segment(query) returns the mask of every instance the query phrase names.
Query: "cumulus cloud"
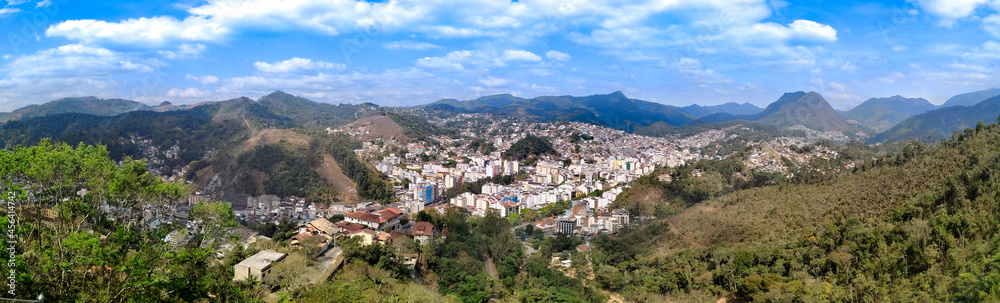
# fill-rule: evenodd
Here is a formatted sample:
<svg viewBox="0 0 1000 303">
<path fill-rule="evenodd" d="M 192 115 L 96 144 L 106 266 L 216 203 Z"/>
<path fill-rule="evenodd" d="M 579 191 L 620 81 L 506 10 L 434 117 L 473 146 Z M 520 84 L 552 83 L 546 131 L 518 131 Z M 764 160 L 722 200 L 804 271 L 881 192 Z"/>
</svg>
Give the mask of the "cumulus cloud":
<svg viewBox="0 0 1000 303">
<path fill-rule="evenodd" d="M 154 68 L 148 64 L 137 63 L 119 53 L 103 48 L 92 47 L 79 44 L 70 44 L 51 49 L 42 50 L 34 54 L 15 57 L 3 70 L 14 77 L 54 77 L 100 75 L 122 73 L 151 72 Z"/>
<path fill-rule="evenodd" d="M 771 22 L 755 24 L 747 28 L 738 29 L 732 33 L 734 38 L 739 40 L 756 44 L 763 44 L 778 43 L 791 40 L 814 42 L 835 42 L 837 39 L 837 32 L 832 26 L 820 24 L 809 20 L 797 20 L 786 26 Z"/>
<path fill-rule="evenodd" d="M 336 69 L 342 69 L 346 68 L 346 65 L 338 63 L 319 61 L 314 61 L 310 59 L 294 57 L 291 59 L 274 63 L 260 62 L 255 62 L 254 65 L 260 71 L 268 73 L 295 73 L 307 71 L 316 71 Z"/>
<path fill-rule="evenodd" d="M 183 90 L 175 88 L 171 88 L 167 93 L 167 97 L 173 98 L 190 99 L 203 99 L 208 97 L 212 95 L 212 91 L 204 90 L 197 88 L 188 88 Z"/>
<path fill-rule="evenodd" d="M 500 59 L 504 62 L 523 61 L 533 62 L 537 62 L 542 60 L 542 58 L 535 54 L 531 52 L 523 50 L 505 50 L 502 55 Z"/>
<path fill-rule="evenodd" d="M 7 17 L 5 16 L 10 15 L 20 12 L 21 10 L 17 8 L 0 8 L 0 18 Z"/>
<path fill-rule="evenodd" d="M 200 83 L 204 85 L 208 85 L 217 84 L 221 81 L 218 77 L 212 75 L 200 76 L 202 77 L 194 76 L 189 74 L 185 76 L 185 79 L 195 81 Z"/>
<path fill-rule="evenodd" d="M 953 26 L 956 20 L 973 14 L 976 8 L 982 5 L 989 3 L 989 0 L 921 0 L 917 1 L 920 8 L 942 19 L 939 24 L 949 27 Z"/>
<path fill-rule="evenodd" d="M 155 69 L 163 64 L 155 60 L 137 58 L 121 53 L 102 48 L 77 44 L 71 44 L 54 48 L 40 50 L 31 54 L 10 57 L 9 61 L 0 71 L 4 78 L 0 78 L 0 102 L 1 110 L 11 110 L 32 103 L 40 103 L 59 98 L 92 95 L 107 97 L 120 97 L 136 100 L 146 96 L 162 79 Z"/>
<path fill-rule="evenodd" d="M 216 42 L 232 31 L 216 21 L 200 17 L 191 17 L 180 20 L 166 15 L 149 18 L 128 19 L 120 22 L 109 22 L 101 20 L 69 20 L 50 26 L 46 31 L 45 35 L 49 37 L 62 37 L 83 42 L 89 44 L 105 44 L 155 48 L 188 42 L 199 42 L 203 43 Z"/>
<path fill-rule="evenodd" d="M 439 48 L 440 46 L 433 44 L 425 42 L 421 42 L 405 40 L 403 41 L 396 41 L 382 44 L 385 49 L 396 50 L 400 49 L 411 50 L 417 50 L 422 51 L 426 50 Z"/>
<path fill-rule="evenodd" d="M 562 52 L 556 51 L 552 50 L 554 51 L 550 51 L 546 52 L 546 58 L 553 60 L 565 62 L 570 61 L 572 57 L 568 54 Z"/>
<path fill-rule="evenodd" d="M 508 80 L 501 78 L 497 78 L 490 76 L 489 77 L 481 79 L 478 80 L 479 83 L 485 86 L 492 87 L 502 86 L 507 84 Z"/>
</svg>

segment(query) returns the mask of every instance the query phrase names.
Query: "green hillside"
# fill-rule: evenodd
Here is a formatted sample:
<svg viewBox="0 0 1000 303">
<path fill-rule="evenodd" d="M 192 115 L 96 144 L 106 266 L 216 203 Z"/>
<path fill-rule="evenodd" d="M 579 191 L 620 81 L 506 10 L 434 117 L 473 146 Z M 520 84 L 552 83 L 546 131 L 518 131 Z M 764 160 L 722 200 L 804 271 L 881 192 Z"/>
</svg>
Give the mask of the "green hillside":
<svg viewBox="0 0 1000 303">
<path fill-rule="evenodd" d="M 943 103 L 940 108 L 955 106 L 973 106 L 983 101 L 1000 95 L 1000 88 L 994 88 L 972 92 L 956 95 L 950 98 Z"/>
<path fill-rule="evenodd" d="M 0 122 L 65 113 L 76 113 L 89 114 L 101 116 L 113 116 L 132 111 L 150 109 L 148 105 L 134 101 L 119 99 L 101 99 L 94 97 L 83 97 L 79 98 L 67 98 L 56 100 L 39 105 L 32 105 L 18 109 L 10 113 L 3 113 L 0 117 Z"/>
<path fill-rule="evenodd" d="M 1000 210 L 995 202 L 1000 198 L 1000 151 L 1000 127 L 993 123 L 965 131 L 929 149 L 918 143 L 908 145 L 900 154 L 883 156 L 859 166 L 852 173 L 830 179 L 801 183 L 785 183 L 737 191 L 704 201 L 667 218 L 645 223 L 620 237 L 595 239 L 595 281 L 636 301 L 699 301 L 727 296 L 746 301 L 869 301 L 873 302 L 954 301 L 994 301 L 1000 298 L 1000 267 L 996 263 L 1000 256 Z"/>
<path fill-rule="evenodd" d="M 786 93 L 776 101 L 770 104 L 762 112 L 751 115 L 734 115 L 726 113 L 719 113 L 707 115 L 696 120 L 694 124 L 727 122 L 737 120 L 754 121 L 759 123 L 781 127 L 785 127 L 797 125 L 803 125 L 811 129 L 823 131 L 852 131 L 856 129 L 839 116 L 836 112 L 820 94 L 815 92 L 800 92 Z"/>
<path fill-rule="evenodd" d="M 855 107 L 850 110 L 840 113 L 841 117 L 853 123 L 857 123 L 861 126 L 873 129 L 878 132 L 887 130 L 899 122 L 911 116 L 926 112 L 936 107 L 924 98 L 905 98 L 899 95 L 886 98 L 872 98 Z"/>
<path fill-rule="evenodd" d="M 489 113 L 520 118 L 527 117 L 537 118 L 541 121 L 574 121 L 602 125 L 621 130 L 633 130 L 646 127 L 647 134 L 662 135 L 664 130 L 672 130 L 674 126 L 685 125 L 696 118 L 676 108 L 658 103 L 629 98 L 619 91 L 609 94 L 579 97 L 571 96 L 544 96 L 531 99 L 520 98 L 509 95 L 500 95 L 488 96 L 464 102 L 450 99 L 442 100 L 422 107 L 428 109 L 462 113 Z M 661 126 L 663 123 L 669 127 Z"/>
<path fill-rule="evenodd" d="M 933 142 L 948 138 L 954 132 L 975 126 L 979 121 L 990 122 L 996 121 L 996 117 L 1000 114 L 1000 97 L 995 97 L 971 106 L 958 106 L 944 107 L 908 118 L 900 122 L 888 130 L 872 138 L 873 142 L 885 142 L 907 140 L 918 140 L 928 142 Z"/>
</svg>

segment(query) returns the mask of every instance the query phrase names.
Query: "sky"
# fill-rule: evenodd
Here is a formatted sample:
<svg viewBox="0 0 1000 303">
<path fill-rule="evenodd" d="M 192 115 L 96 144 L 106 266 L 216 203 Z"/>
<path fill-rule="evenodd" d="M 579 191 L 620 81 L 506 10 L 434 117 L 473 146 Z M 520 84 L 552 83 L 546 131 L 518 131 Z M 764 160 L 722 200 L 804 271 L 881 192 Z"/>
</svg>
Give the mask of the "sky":
<svg viewBox="0 0 1000 303">
<path fill-rule="evenodd" d="M 224 1 L 162 1 L 0 0 L 0 112 L 66 97 L 90 96 L 130 99 L 154 105 L 164 101 L 183 104 L 246 97 L 257 99 L 277 89 L 321 102 L 350 103 L 371 102 L 386 106 L 412 106 L 449 98 L 467 100 L 486 95 L 507 93 L 523 97 L 550 95 L 589 95 L 623 91 L 628 97 L 679 106 L 748 102 L 762 107 L 778 99 L 786 91 L 818 91 L 837 109 L 849 109 L 872 97 L 922 97 L 938 105 L 955 94 L 996 87 L 1000 74 L 1000 0 L 918 0 L 871 3 L 851 1 L 703 0 L 620 1 L 616 0 L 428 0 L 354 1 L 350 0 Z"/>
</svg>

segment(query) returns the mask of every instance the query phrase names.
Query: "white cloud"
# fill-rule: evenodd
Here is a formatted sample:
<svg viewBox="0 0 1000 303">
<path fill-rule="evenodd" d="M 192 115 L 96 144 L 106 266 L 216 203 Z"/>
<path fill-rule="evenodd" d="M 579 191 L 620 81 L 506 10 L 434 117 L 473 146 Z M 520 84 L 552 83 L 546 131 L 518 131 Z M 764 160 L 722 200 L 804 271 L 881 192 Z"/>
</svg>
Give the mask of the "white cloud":
<svg viewBox="0 0 1000 303">
<path fill-rule="evenodd" d="M 425 57 L 417 60 L 416 66 L 421 67 L 435 69 L 445 69 L 464 70 L 464 67 L 459 63 L 453 62 L 446 58 L 440 57 Z"/>
<path fill-rule="evenodd" d="M 756 45 L 779 43 L 791 40 L 814 42 L 835 42 L 837 39 L 837 31 L 830 26 L 821 24 L 808 20 L 797 20 L 787 26 L 769 22 L 755 24 L 749 27 L 736 30 L 730 34 L 738 40 Z"/>
<path fill-rule="evenodd" d="M 63 77 L 71 75 L 77 76 L 98 75 L 121 73 L 152 72 L 154 68 L 149 64 L 136 63 L 119 53 L 102 48 L 98 48 L 77 44 L 70 44 L 51 49 L 43 50 L 31 55 L 18 56 L 2 70 L 16 78 L 37 77 Z"/>
<path fill-rule="evenodd" d="M 963 18 L 973 14 L 977 7 L 984 4 L 989 3 L 989 0 L 918 0 L 919 7 L 928 12 L 941 18 L 940 24 L 944 26 L 951 27 L 957 19 Z"/>
<path fill-rule="evenodd" d="M 36 4 L 36 8 L 41 8 L 50 6 L 52 3 L 52 1 L 50 0 L 43 0 L 45 1 L 41 1 Z"/>
<path fill-rule="evenodd" d="M 112 51 L 107 49 L 77 44 L 71 44 L 54 48 L 40 50 L 31 54 L 10 57 L 9 62 L 0 69 L 0 91 L 4 92 L 0 97 L 0 110 L 11 110 L 32 103 L 40 103 L 60 98 L 93 95 L 105 97 L 118 97 L 135 100 L 141 100 L 154 90 L 162 80 L 162 75 L 155 70 L 164 63 L 154 60 L 131 57 L 127 54 Z"/>
<path fill-rule="evenodd" d="M 531 52 L 523 50 L 505 50 L 500 58 L 503 62 L 520 61 L 537 62 L 542 60 L 542 58 L 535 54 Z"/>
<path fill-rule="evenodd" d="M 190 80 L 192 80 L 200 83 L 204 85 L 208 85 L 217 84 L 221 81 L 218 77 L 212 75 L 208 75 L 199 77 L 188 74 L 188 75 L 185 76 L 185 79 Z"/>
<path fill-rule="evenodd" d="M 294 73 L 308 71 L 314 71 L 338 69 L 342 69 L 346 68 L 346 65 L 338 63 L 319 61 L 312 61 L 311 59 L 294 57 L 291 59 L 275 63 L 259 62 L 255 62 L 254 65 L 258 70 L 268 73 Z"/>
<path fill-rule="evenodd" d="M 528 64 L 540 62 L 542 58 L 534 53 L 523 50 L 506 50 L 502 51 L 482 50 L 461 50 L 449 52 L 445 56 L 437 57 L 426 57 L 418 59 L 416 63 L 418 67 L 437 69 L 460 70 L 466 70 L 468 66 L 477 69 L 487 70 L 492 67 L 505 67 L 508 63 L 519 62 Z"/>
<path fill-rule="evenodd" d="M 490 76 L 489 77 L 481 79 L 478 80 L 479 83 L 485 86 L 492 87 L 502 86 L 507 84 L 508 80 L 501 78 L 497 78 Z"/>
<path fill-rule="evenodd" d="M 982 46 L 972 48 L 972 50 L 963 54 L 962 57 L 967 59 L 976 60 L 991 60 L 1000 59 L 1000 43 L 993 41 L 986 41 Z"/>
<path fill-rule="evenodd" d="M 203 99 L 208 97 L 212 95 L 212 91 L 204 90 L 197 88 L 188 88 L 183 90 L 175 88 L 171 88 L 167 93 L 167 97 L 173 98 L 190 99 Z"/>
<path fill-rule="evenodd" d="M 191 17 L 180 20 L 166 16 L 160 16 L 149 18 L 128 19 L 120 22 L 108 22 L 100 20 L 71 20 L 50 26 L 44 34 L 48 37 L 62 37 L 83 42 L 89 44 L 101 44 L 124 45 L 136 47 L 158 48 L 177 43 L 202 43 L 217 42 L 227 35 L 231 30 L 212 20 L 200 17 Z"/>
<path fill-rule="evenodd" d="M 13 6 L 28 2 L 30 0 L 6 0 L 7 4 L 7 6 Z"/>
<path fill-rule="evenodd" d="M 20 12 L 21 10 L 17 8 L 0 8 L 0 18 L 4 17 L 8 15 L 14 14 Z"/>
<path fill-rule="evenodd" d="M 278 90 L 307 97 L 317 101 L 334 103 L 349 102 L 353 103 L 372 102 L 389 106 L 396 106 L 422 104 L 436 101 L 442 98 L 470 98 L 474 96 L 471 90 L 463 89 L 459 82 L 440 78 L 416 68 L 409 69 L 395 69 L 374 73 L 329 74 L 321 73 L 314 75 L 273 74 L 258 76 L 235 77 L 222 80 L 220 88 L 214 93 L 225 96 L 260 96 Z"/>
<path fill-rule="evenodd" d="M 568 54 L 562 52 L 556 51 L 552 50 L 554 51 L 550 51 L 546 52 L 546 58 L 553 60 L 565 62 L 570 61 L 572 57 Z"/>
<path fill-rule="evenodd" d="M 437 45 L 425 42 L 421 42 L 404 40 L 405 41 L 396 41 L 383 44 L 383 47 L 387 49 L 394 50 L 400 49 L 411 50 L 425 51 L 426 50 L 439 48 L 439 46 Z"/>
</svg>

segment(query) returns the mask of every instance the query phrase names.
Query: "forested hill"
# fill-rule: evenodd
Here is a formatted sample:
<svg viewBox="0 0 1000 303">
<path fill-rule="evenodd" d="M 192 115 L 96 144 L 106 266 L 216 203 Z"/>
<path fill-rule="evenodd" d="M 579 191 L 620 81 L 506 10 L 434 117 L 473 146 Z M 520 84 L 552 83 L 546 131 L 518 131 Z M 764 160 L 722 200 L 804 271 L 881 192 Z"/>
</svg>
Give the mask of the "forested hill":
<svg viewBox="0 0 1000 303">
<path fill-rule="evenodd" d="M 0 122 L 65 113 L 80 113 L 97 115 L 102 116 L 113 116 L 132 111 L 150 109 L 149 106 L 135 101 L 119 99 L 101 99 L 94 97 L 81 97 L 79 98 L 65 98 L 38 105 L 32 105 L 21 108 L 9 113 L 4 113 L 0 114 Z"/>
<path fill-rule="evenodd" d="M 106 146 L 112 159 L 146 159 L 151 171 L 156 175 L 182 177 L 197 182 L 197 189 L 216 194 L 216 198 L 235 202 L 246 201 L 246 196 L 268 194 L 314 198 L 318 201 L 357 201 L 361 199 L 387 201 L 391 194 L 383 178 L 350 152 L 343 152 L 357 147 L 358 143 L 350 138 L 331 139 L 321 135 L 327 127 L 335 128 L 365 116 L 384 111 L 374 104 L 336 105 L 315 102 L 278 91 L 255 101 L 246 97 L 165 111 L 137 110 L 113 116 L 78 113 L 60 113 L 9 121 L 0 125 L 0 139 L 6 148 L 36 144 L 45 138 L 74 145 L 81 143 Z M 424 139 L 441 130 L 413 120 L 414 116 L 392 115 L 404 123 L 403 133 Z M 90 100 L 106 108 L 117 100 Z M 266 168 L 258 164 L 267 162 L 275 165 Z M 191 169 L 182 175 L 181 169 L 189 165 Z M 315 139 L 321 143 L 310 144 Z"/>
<path fill-rule="evenodd" d="M 750 301 L 870 301 L 874 302 L 955 301 L 969 302 L 994 301 L 1000 297 L 1000 248 L 995 244 L 1000 242 L 1000 209 L 996 202 L 1000 197 L 1000 150 L 1000 126 L 993 122 L 967 129 L 929 149 L 918 143 L 909 144 L 898 154 L 890 154 L 858 166 L 853 173 L 826 181 L 791 183 L 740 190 L 701 202 L 672 216 L 641 225 L 626 235 L 595 240 L 595 280 L 608 290 L 617 291 L 637 301 L 696 301 L 727 296 Z"/>
<path fill-rule="evenodd" d="M 874 137 L 872 141 L 883 142 L 905 140 L 917 140 L 933 142 L 947 138 L 954 132 L 970 127 L 974 127 L 979 121 L 994 122 L 1000 113 L 1000 97 L 994 97 L 970 106 L 953 106 L 941 108 L 910 117 L 900 122 L 888 130 Z"/>
</svg>

